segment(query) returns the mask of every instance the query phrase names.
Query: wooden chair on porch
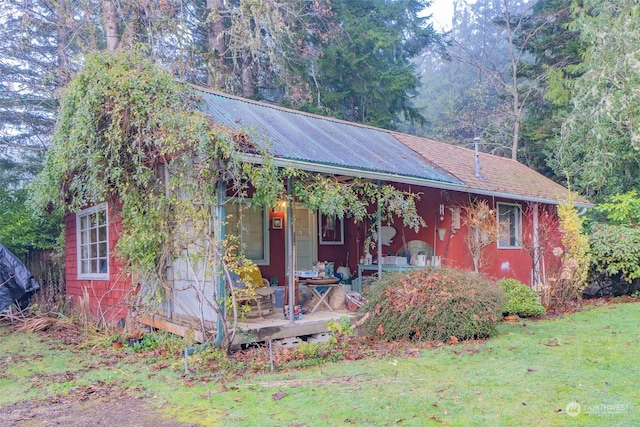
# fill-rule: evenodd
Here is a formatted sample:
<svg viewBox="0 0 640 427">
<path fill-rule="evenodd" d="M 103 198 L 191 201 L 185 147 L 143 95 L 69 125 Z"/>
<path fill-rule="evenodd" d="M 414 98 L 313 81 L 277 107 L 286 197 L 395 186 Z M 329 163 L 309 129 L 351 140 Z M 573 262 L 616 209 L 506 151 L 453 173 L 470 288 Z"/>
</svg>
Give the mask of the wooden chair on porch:
<svg viewBox="0 0 640 427">
<path fill-rule="evenodd" d="M 246 313 L 246 317 L 262 319 L 264 315 L 270 314 L 274 311 L 273 296 L 275 292 L 275 288 L 270 287 L 269 281 L 262 277 L 261 271 L 256 265 L 251 268 L 244 268 L 241 273 L 238 281 L 234 285 L 239 292 L 236 293 L 238 303 L 243 306 L 247 306 L 250 310 Z"/>
</svg>

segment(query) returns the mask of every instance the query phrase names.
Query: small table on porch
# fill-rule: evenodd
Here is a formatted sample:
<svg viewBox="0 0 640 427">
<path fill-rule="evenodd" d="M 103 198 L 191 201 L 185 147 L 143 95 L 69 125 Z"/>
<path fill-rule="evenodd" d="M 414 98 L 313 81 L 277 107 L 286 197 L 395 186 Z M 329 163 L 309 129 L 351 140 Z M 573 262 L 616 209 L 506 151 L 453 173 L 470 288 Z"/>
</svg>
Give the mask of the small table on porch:
<svg viewBox="0 0 640 427">
<path fill-rule="evenodd" d="M 313 314 L 318 308 L 322 303 L 331 311 L 335 311 L 330 305 L 327 300 L 328 296 L 332 291 L 334 287 L 338 286 L 339 278 L 310 279 L 306 278 L 301 278 L 299 282 L 301 284 L 303 284 L 309 287 L 314 295 L 319 298 L 318 302 L 314 305 L 310 313 Z M 325 292 L 321 294 L 320 289 L 325 287 L 327 288 Z"/>
</svg>

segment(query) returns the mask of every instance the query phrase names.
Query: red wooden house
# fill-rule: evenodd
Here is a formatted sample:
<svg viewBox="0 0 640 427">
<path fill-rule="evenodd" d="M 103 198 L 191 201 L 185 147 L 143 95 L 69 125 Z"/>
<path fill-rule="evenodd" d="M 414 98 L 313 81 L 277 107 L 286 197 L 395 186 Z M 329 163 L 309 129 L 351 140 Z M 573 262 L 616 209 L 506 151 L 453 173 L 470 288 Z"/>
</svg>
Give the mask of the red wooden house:
<svg viewBox="0 0 640 427">
<path fill-rule="evenodd" d="M 539 245 L 538 217 L 568 199 L 580 207 L 588 207 L 590 202 L 516 161 L 418 137 L 304 113 L 214 92 L 199 90 L 204 109 L 217 122 L 240 129 L 248 129 L 257 144 L 267 144 L 276 164 L 334 176 L 338 179 L 362 178 L 387 183 L 422 194 L 417 210 L 428 225 L 416 232 L 395 224 L 384 230 L 385 237 L 394 236 L 379 247 L 381 255 L 406 255 L 415 263 L 418 253 L 425 253 L 427 261 L 472 270 L 475 264 L 464 238 L 468 234 L 463 207 L 474 200 L 485 200 L 500 226 L 499 238 L 484 250 L 481 272 L 496 278 L 511 277 L 533 285 L 544 266 L 534 262 L 534 254 Z M 294 265 L 287 265 L 287 210 L 268 208 L 243 212 L 242 226 L 238 226 L 239 207 L 232 203 L 226 208 L 229 218 L 228 233 L 239 233 L 246 248 L 246 255 L 259 266 L 263 277 L 282 285 L 286 284 L 291 271 L 309 269 L 315 261 L 332 261 L 335 267 L 346 266 L 357 277 L 359 270 L 371 275 L 371 267 L 359 267 L 368 228 L 347 219 L 328 218 L 295 205 L 290 210 L 295 217 Z M 120 227 L 116 208 L 105 203 L 77 212 L 69 213 L 66 218 L 66 284 L 68 294 L 76 299 L 88 294 L 92 310 L 112 323 L 127 315 L 126 300 L 130 279 L 122 274 L 114 249 Z M 193 294 L 175 291 L 173 306 L 162 314 L 169 319 L 193 316 Z M 175 275 L 175 289 L 184 288 L 185 280 Z M 206 320 L 215 321 L 215 314 L 209 313 Z"/>
</svg>

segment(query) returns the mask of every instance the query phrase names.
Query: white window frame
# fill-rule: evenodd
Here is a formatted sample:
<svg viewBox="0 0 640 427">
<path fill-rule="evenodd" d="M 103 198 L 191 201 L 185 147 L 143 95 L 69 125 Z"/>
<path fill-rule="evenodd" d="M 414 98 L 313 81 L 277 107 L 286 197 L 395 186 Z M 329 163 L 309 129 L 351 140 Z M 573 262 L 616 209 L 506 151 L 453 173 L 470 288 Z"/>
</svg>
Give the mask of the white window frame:
<svg viewBox="0 0 640 427">
<path fill-rule="evenodd" d="M 109 219 L 107 202 L 81 210 L 76 213 L 76 233 L 77 255 L 77 275 L 78 279 L 104 280 L 109 280 L 110 261 L 109 238 Z M 82 219 L 100 211 L 104 211 L 105 225 L 105 240 L 100 240 L 99 235 L 97 235 L 98 240 L 92 241 L 88 230 L 82 228 Z M 91 260 L 90 253 L 90 249 L 87 249 L 83 257 L 83 247 L 93 245 L 97 245 L 98 254 L 96 258 L 98 262 L 105 262 L 106 271 L 92 272 L 83 272 L 83 261 L 87 260 Z M 106 243 L 106 255 L 99 252 L 101 243 Z M 82 244 L 82 237 L 83 231 L 87 233 L 88 243 Z M 102 224 L 97 224 L 99 228 Z"/>
<path fill-rule="evenodd" d="M 263 251 L 264 255 L 262 259 L 257 259 L 247 258 L 257 265 L 270 265 L 270 244 L 269 221 L 269 211 L 263 207 L 265 206 L 255 207 L 256 208 L 250 206 L 250 199 L 230 198 L 227 201 L 231 204 L 241 205 L 243 209 L 260 209 L 262 213 Z M 238 236 L 240 244 L 242 244 L 242 235 Z M 240 224 L 238 225 L 240 233 L 242 233 L 241 226 Z"/>
<path fill-rule="evenodd" d="M 498 234 L 497 247 L 500 249 L 522 249 L 522 208 L 520 204 L 510 203 L 498 202 L 496 206 L 497 207 L 496 211 L 498 227 Z M 515 220 L 514 230 L 515 234 L 515 242 L 513 245 L 509 242 L 503 242 L 502 236 L 504 228 L 502 226 L 503 222 L 501 220 L 501 207 L 517 208 L 515 215 L 510 217 Z M 511 224 L 509 224 L 509 229 L 511 228 Z"/>
</svg>

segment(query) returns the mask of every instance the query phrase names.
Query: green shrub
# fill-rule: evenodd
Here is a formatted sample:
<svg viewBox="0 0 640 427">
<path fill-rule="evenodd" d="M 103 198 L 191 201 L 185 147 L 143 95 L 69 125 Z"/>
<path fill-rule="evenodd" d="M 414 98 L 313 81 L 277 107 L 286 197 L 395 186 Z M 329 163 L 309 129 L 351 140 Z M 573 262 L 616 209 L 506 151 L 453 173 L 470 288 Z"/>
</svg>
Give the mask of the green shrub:
<svg viewBox="0 0 640 427">
<path fill-rule="evenodd" d="M 593 231 L 589 236 L 592 270 L 596 272 L 600 271 L 605 273 L 612 277 L 619 274 L 623 280 L 630 282 L 636 278 L 640 278 L 640 229 L 619 225 L 611 225 L 599 224 L 594 227 Z"/>
<path fill-rule="evenodd" d="M 515 279 L 499 279 L 498 284 L 504 291 L 506 295 L 506 300 L 502 312 L 511 315 L 519 315 L 525 317 L 538 316 L 545 313 L 545 309 L 538 299 L 538 295 L 534 290 Z"/>
<path fill-rule="evenodd" d="M 438 270 L 424 269 L 412 272 L 402 272 L 386 276 L 373 284 L 367 296 L 367 302 L 364 308 L 371 312 L 371 317 L 364 325 L 365 332 L 388 340 L 401 339 L 445 341 L 453 336 L 459 339 L 480 338 L 494 334 L 497 320 L 501 319 L 504 294 L 499 286 L 477 274 L 448 268 L 436 269 Z"/>
</svg>

